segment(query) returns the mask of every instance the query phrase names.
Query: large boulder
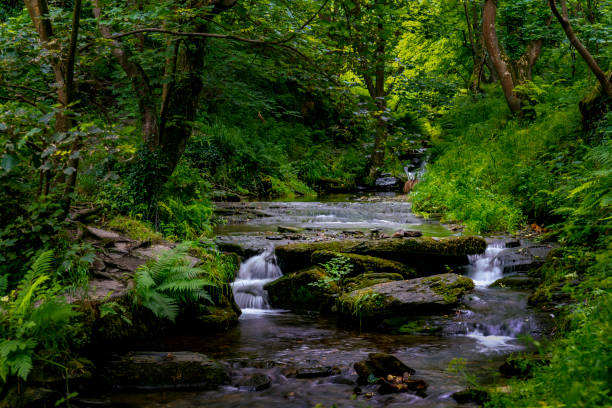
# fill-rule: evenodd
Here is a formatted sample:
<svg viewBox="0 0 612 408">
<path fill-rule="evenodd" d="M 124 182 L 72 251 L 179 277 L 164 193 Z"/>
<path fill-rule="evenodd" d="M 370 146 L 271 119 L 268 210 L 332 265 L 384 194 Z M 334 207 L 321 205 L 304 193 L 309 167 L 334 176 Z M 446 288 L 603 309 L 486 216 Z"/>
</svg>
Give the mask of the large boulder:
<svg viewBox="0 0 612 408">
<path fill-rule="evenodd" d="M 353 267 L 350 276 L 354 276 L 362 274 L 385 273 L 399 274 L 405 278 L 410 278 L 417 277 L 417 273 L 414 269 L 397 262 L 371 256 L 322 250 L 312 253 L 311 262 L 314 266 L 324 264 L 339 256 L 347 257 Z"/>
<path fill-rule="evenodd" d="M 140 389 L 166 389 L 179 388 L 216 389 L 218 386 L 229 382 L 229 375 L 221 364 L 200 353 L 186 352 L 136 352 L 115 359 L 102 366 L 100 375 L 102 382 L 116 387 Z"/>
<path fill-rule="evenodd" d="M 519 272 L 526 272 L 543 265 L 548 254 L 552 248 L 547 245 L 529 245 L 529 246 L 509 248 L 504 249 L 496 255 L 495 259 L 501 263 L 504 273 Z"/>
<path fill-rule="evenodd" d="M 312 254 L 317 251 L 344 252 L 345 249 L 356 244 L 359 241 L 349 240 L 343 241 L 336 241 L 305 243 L 299 243 L 277 246 L 275 249 L 275 254 L 277 258 L 277 262 L 284 274 L 286 274 L 300 270 L 312 264 L 311 261 Z"/>
<path fill-rule="evenodd" d="M 310 310 L 322 312 L 329 312 L 334 305 L 336 297 L 339 292 L 338 286 L 334 281 L 326 285 L 314 283 L 320 282 L 328 276 L 323 269 L 316 267 L 313 267 L 291 274 L 283 276 L 276 280 L 265 285 L 263 289 L 267 290 L 271 305 L 276 308 L 296 310 Z"/>
<path fill-rule="evenodd" d="M 457 304 L 462 296 L 474 287 L 472 280 L 466 277 L 451 273 L 447 273 L 428 277 L 382 283 L 350 292 L 343 295 L 338 299 L 339 311 L 344 314 L 354 316 L 363 322 L 379 322 L 381 317 L 400 316 L 416 316 L 428 314 L 451 308 Z"/>
<path fill-rule="evenodd" d="M 421 274 L 432 274 L 446 270 L 446 265 L 451 267 L 469 264 L 468 255 L 485 253 L 487 242 L 482 237 L 467 236 L 437 239 L 425 237 L 397 239 L 373 240 L 363 241 L 345 249 L 345 252 L 371 256 L 400 262 L 417 268 Z"/>
<path fill-rule="evenodd" d="M 453 267 L 468 264 L 468 255 L 484 253 L 487 245 L 483 238 L 471 236 L 463 236 L 438 239 L 424 237 L 414 238 L 367 240 L 347 240 L 313 243 L 290 244 L 276 247 L 275 251 L 279 265 L 285 274 L 293 272 L 312 264 L 312 256 L 315 252 L 320 251 L 367 256 L 371 258 L 360 258 L 359 264 L 365 269 L 381 264 L 371 257 L 398 262 L 417 269 L 420 275 L 429 275 L 445 271 L 447 266 Z M 387 263 L 386 268 L 395 269 Z M 329 253 L 321 256 L 329 257 Z M 394 273 L 400 272 L 394 269 Z"/>
</svg>

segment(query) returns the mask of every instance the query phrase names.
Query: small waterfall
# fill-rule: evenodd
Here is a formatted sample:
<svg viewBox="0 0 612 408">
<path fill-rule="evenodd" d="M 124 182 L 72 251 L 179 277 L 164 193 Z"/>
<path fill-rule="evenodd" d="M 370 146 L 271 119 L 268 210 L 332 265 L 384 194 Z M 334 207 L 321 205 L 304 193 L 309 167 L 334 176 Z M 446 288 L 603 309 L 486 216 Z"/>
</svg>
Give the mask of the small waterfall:
<svg viewBox="0 0 612 408">
<path fill-rule="evenodd" d="M 495 257 L 506 247 L 502 241 L 497 243 L 493 243 L 488 246 L 484 254 L 474 255 L 469 255 L 469 271 L 468 275 L 474 282 L 475 286 L 487 286 L 491 284 L 502 277 L 503 273 L 503 266 L 500 260 Z"/>
<path fill-rule="evenodd" d="M 260 254 L 250 258 L 241 264 L 238 276 L 232 285 L 235 299 L 237 304 L 243 311 L 258 310 L 270 310 L 270 306 L 267 294 L 263 287 L 266 284 L 282 276 L 282 272 L 276 263 L 276 257 L 274 256 L 273 249 L 268 249 Z"/>
</svg>

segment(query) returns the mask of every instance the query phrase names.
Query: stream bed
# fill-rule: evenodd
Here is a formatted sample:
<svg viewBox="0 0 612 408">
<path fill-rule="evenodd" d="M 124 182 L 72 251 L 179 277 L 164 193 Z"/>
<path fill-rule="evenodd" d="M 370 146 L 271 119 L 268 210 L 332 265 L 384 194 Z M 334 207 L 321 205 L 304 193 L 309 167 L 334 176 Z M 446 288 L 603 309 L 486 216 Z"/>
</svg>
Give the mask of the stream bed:
<svg viewBox="0 0 612 408">
<path fill-rule="evenodd" d="M 428 318 L 426 324 L 435 328 L 430 335 L 392 334 L 361 331 L 344 325 L 338 317 L 294 313 L 271 309 L 262 286 L 282 273 L 274 263 L 273 247 L 281 240 L 272 239 L 278 226 L 308 228 L 310 235 L 301 239 L 340 235 L 350 231 L 362 231 L 365 235 L 374 228 L 390 233 L 399 229 L 420 230 L 427 236 L 446 236 L 454 234 L 437 222 L 423 220 L 410 212 L 410 204 L 396 199 L 388 200 L 379 197 L 372 200 L 335 199 L 326 202 L 238 203 L 248 210 L 218 228 L 217 233 L 226 242 L 248 243 L 263 252 L 244 261 L 234 288 L 237 302 L 244 308 L 239 324 L 225 333 L 201 337 L 172 337 L 159 342 L 164 351 L 193 351 L 203 353 L 222 362 L 229 368 L 234 385 L 242 378 L 257 373 L 266 374 L 271 380 L 270 387 L 261 391 L 249 391 L 239 386 L 225 386 L 213 391 L 174 391 L 139 393 L 117 393 L 108 397 L 114 406 L 135 407 L 313 407 L 318 404 L 328 407 L 406 406 L 435 407 L 458 406 L 449 395 L 466 387 L 466 379 L 446 369 L 454 358 L 465 358 L 467 371 L 484 384 L 496 381 L 497 370 L 508 354 L 530 348 L 528 337 L 540 337 L 547 317 L 539 315 L 527 307 L 527 293 L 503 288 L 488 288 L 489 284 L 502 276 L 503 268 L 494 258 L 503 246 L 503 241 L 491 241 L 485 254 L 471 257 L 470 264 L 461 272 L 474 278 L 476 289 L 464 298 L 463 305 L 447 315 Z M 374 351 L 392 354 L 417 371 L 414 377 L 425 380 L 429 385 L 425 397 L 409 393 L 378 395 L 368 385 L 356 390 L 356 375 L 352 366 Z M 330 366 L 331 371 L 314 378 L 296 378 L 296 371 L 315 371 Z"/>
</svg>

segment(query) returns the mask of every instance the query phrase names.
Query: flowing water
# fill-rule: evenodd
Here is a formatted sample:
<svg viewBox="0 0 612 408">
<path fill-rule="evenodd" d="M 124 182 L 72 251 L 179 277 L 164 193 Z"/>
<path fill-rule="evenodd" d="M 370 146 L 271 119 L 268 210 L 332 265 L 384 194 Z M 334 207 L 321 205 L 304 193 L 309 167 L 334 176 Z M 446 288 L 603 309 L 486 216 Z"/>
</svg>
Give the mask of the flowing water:
<svg viewBox="0 0 612 408">
<path fill-rule="evenodd" d="M 201 352 L 222 362 L 230 368 L 233 385 L 245 376 L 255 373 L 264 373 L 272 379 L 271 388 L 257 392 L 250 392 L 230 384 L 215 391 L 198 392 L 184 391 L 115 394 L 109 397 L 113 404 L 129 407 L 263 407 L 313 407 L 319 403 L 327 407 L 335 404 L 339 407 L 403 407 L 408 405 L 422 407 L 438 407 L 457 406 L 449 395 L 466 387 L 465 379 L 448 371 L 447 366 L 456 357 L 467 361 L 467 370 L 485 384 L 495 380 L 493 374 L 508 354 L 530 347 L 523 336 L 540 336 L 543 318 L 528 310 L 525 293 L 487 286 L 501 276 L 503 269 L 494 256 L 504 247 L 501 243 L 492 243 L 483 255 L 471 257 L 465 273 L 474 279 L 477 288 L 465 297 L 463 306 L 448 315 L 425 318 L 427 323 L 437 328 L 435 335 L 417 335 L 362 332 L 346 325 L 335 316 L 301 315 L 271 308 L 262 285 L 282 275 L 276 264 L 268 234 L 279 224 L 312 228 L 328 235 L 355 228 L 419 229 L 427 235 L 444 236 L 452 234 L 441 225 L 425 221 L 411 214 L 407 203 L 393 202 L 256 203 L 249 206 L 268 214 L 263 217 L 254 217 L 239 225 L 225 225 L 219 229 L 229 239 L 251 238 L 260 245 L 261 253 L 243 262 L 233 287 L 237 302 L 244 309 L 239 325 L 222 334 L 205 337 L 182 337 L 166 339 L 162 347 L 169 351 L 187 350 Z M 420 397 L 410 393 L 387 395 L 369 395 L 375 388 L 363 387 L 359 395 L 355 394 L 356 377 L 352 363 L 365 359 L 370 352 L 392 353 L 417 371 L 414 378 L 423 378 L 429 385 L 426 397 Z M 335 374 L 322 378 L 298 379 L 291 375 L 297 368 L 335 367 Z"/>
</svg>

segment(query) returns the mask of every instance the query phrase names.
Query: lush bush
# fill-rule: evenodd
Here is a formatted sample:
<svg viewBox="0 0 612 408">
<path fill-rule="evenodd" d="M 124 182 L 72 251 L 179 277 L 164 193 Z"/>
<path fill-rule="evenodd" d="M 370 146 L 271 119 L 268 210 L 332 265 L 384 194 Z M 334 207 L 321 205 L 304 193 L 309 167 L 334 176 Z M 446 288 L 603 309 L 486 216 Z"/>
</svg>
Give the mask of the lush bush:
<svg viewBox="0 0 612 408">
<path fill-rule="evenodd" d="M 455 107 L 441 122 L 442 138 L 434 141 L 432 163 L 413 196 L 415 209 L 422 213 L 443 213 L 444 219 L 463 222 L 473 231 L 482 232 L 515 230 L 527 220 L 548 226 L 555 224 L 569 242 L 588 241 L 592 243 L 607 233 L 606 215 L 610 210 L 610 146 L 605 135 L 587 139 L 582 131 L 577 103 L 587 86 L 578 80 L 572 87 L 539 88 L 540 102 L 535 106 L 536 118 L 532 121 L 511 119 L 499 90 L 490 90 L 488 95 L 475 100 L 470 96 L 459 98 Z M 600 129 L 610 125 L 601 123 Z"/>
</svg>

